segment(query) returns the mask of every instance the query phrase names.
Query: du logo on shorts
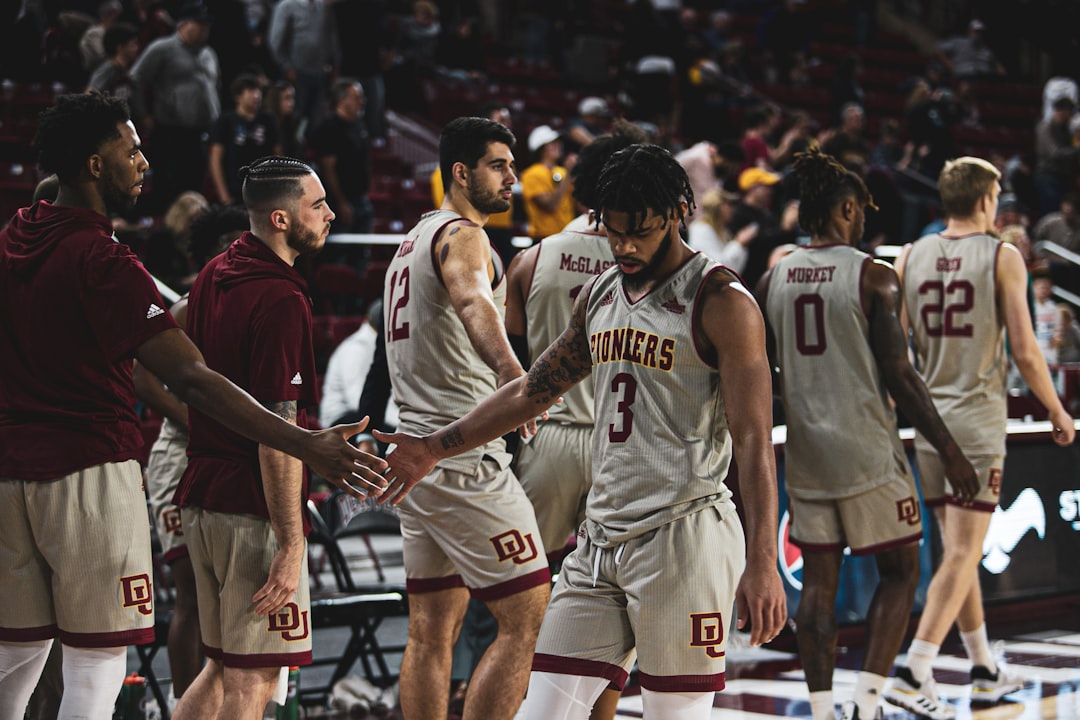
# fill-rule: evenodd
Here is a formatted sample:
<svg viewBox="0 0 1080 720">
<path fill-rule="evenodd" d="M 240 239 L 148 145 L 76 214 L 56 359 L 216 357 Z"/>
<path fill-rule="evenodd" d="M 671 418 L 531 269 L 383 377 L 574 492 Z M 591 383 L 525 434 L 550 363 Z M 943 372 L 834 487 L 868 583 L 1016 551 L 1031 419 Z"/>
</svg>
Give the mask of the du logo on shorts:
<svg viewBox="0 0 1080 720">
<path fill-rule="evenodd" d="M 539 555 L 532 533 L 522 534 L 518 529 L 513 529 L 489 538 L 495 549 L 499 562 L 511 560 L 516 564 L 524 564 L 535 560 Z"/>
<path fill-rule="evenodd" d="M 298 604 L 290 601 L 279 611 L 268 616 L 268 632 L 279 632 L 283 639 L 290 642 L 304 640 L 309 636 L 309 611 L 300 611 Z"/>
<path fill-rule="evenodd" d="M 915 497 L 909 497 L 896 501 L 897 515 L 898 522 L 905 522 L 910 526 L 914 526 L 920 524 L 921 516 L 918 502 Z"/>
<path fill-rule="evenodd" d="M 123 597 L 122 608 L 134 608 L 142 615 L 149 616 L 153 614 L 153 601 L 151 580 L 149 574 L 144 573 L 135 575 L 121 577 L 120 581 Z"/>
<path fill-rule="evenodd" d="M 161 515 L 162 521 L 162 525 L 165 531 L 170 534 L 179 536 L 183 536 L 180 508 L 175 507 L 170 507 L 163 510 Z"/>
<path fill-rule="evenodd" d="M 691 638 L 690 647 L 703 647 L 707 655 L 712 658 L 721 658 L 726 654 L 722 648 L 725 638 L 725 624 L 723 616 L 719 611 L 711 613 L 691 613 L 690 617 L 691 623 Z"/>
</svg>

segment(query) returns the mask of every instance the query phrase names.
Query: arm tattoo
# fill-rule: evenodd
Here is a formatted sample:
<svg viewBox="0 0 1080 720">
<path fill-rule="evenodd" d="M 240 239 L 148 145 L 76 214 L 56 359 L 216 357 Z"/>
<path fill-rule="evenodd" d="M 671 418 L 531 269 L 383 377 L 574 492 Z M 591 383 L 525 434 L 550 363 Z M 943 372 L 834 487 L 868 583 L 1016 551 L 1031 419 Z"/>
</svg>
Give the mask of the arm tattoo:
<svg viewBox="0 0 1080 720">
<path fill-rule="evenodd" d="M 536 399 L 538 403 L 549 404 L 555 401 L 562 393 L 563 389 L 579 382 L 591 372 L 592 361 L 584 327 L 576 313 L 570 326 L 534 363 L 528 374 L 528 378 L 526 387 L 528 396 Z"/>
<path fill-rule="evenodd" d="M 297 418 L 297 401 L 294 400 L 290 401 L 284 401 L 263 403 L 264 407 L 289 422 L 295 423 Z"/>
<path fill-rule="evenodd" d="M 463 446 L 464 442 L 460 429 L 456 428 L 450 428 L 443 436 L 441 439 L 441 444 L 443 449 L 447 450 Z"/>
</svg>

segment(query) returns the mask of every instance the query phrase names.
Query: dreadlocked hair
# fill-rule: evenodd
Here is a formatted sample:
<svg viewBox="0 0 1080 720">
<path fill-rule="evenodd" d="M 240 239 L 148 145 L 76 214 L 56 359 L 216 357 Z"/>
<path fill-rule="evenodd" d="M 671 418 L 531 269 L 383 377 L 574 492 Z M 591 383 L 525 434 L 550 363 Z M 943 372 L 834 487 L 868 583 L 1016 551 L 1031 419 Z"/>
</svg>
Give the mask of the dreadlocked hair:
<svg viewBox="0 0 1080 720">
<path fill-rule="evenodd" d="M 128 121 L 130 117 L 128 107 L 124 100 L 96 92 L 61 95 L 54 105 L 41 112 L 33 145 L 37 154 L 38 164 L 46 174 L 56 174 L 62 182 L 71 182 L 77 178 L 87 159 L 99 151 L 105 142 L 121 137 L 117 126 Z"/>
<path fill-rule="evenodd" d="M 280 156 L 268 156 L 256 160 L 250 165 L 241 168 L 239 174 L 242 184 L 243 203 L 251 210 L 265 210 L 284 201 L 299 199 L 303 194 L 301 179 L 315 171 L 306 163 L 293 158 Z"/>
<path fill-rule="evenodd" d="M 793 165 L 793 173 L 799 185 L 800 197 L 798 220 L 801 227 L 814 235 L 824 234 L 831 220 L 832 209 L 838 203 L 852 196 L 859 202 L 877 210 L 869 191 L 861 177 L 847 169 L 834 158 L 824 153 L 818 147 L 813 147 L 804 152 L 796 153 Z"/>
<path fill-rule="evenodd" d="M 681 202 L 686 201 L 690 212 L 695 208 L 693 193 L 686 172 L 668 151 L 657 145 L 635 144 L 615 153 L 601 171 L 596 187 L 594 209 L 601 213 L 609 211 L 627 212 L 631 220 L 629 230 L 639 229 L 649 209 L 659 216 L 670 217 L 673 212 L 682 220 Z"/>
</svg>

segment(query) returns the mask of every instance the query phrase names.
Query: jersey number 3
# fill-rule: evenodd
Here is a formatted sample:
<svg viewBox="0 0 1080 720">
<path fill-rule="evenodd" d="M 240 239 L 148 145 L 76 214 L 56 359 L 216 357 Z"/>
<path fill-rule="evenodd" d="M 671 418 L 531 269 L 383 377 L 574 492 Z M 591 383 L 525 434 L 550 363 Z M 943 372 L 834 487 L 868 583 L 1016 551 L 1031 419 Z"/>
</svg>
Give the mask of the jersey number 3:
<svg viewBox="0 0 1080 720">
<path fill-rule="evenodd" d="M 619 398 L 616 404 L 616 421 L 609 425 L 609 441 L 613 443 L 621 443 L 626 441 L 631 434 L 634 416 L 631 407 L 636 398 L 637 381 L 633 376 L 627 373 L 619 373 L 611 381 L 611 391 Z"/>
</svg>

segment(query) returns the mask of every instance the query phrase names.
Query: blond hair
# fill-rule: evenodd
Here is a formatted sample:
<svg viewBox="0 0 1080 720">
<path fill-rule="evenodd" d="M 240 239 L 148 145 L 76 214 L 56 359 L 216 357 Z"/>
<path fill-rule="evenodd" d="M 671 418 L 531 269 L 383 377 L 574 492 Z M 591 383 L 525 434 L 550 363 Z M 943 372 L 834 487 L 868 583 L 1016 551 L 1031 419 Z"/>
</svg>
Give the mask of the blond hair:
<svg viewBox="0 0 1080 720">
<path fill-rule="evenodd" d="M 186 236 L 193 220 L 209 210 L 209 203 L 203 195 L 194 191 L 187 191 L 178 196 L 166 212 L 164 219 L 165 226 L 176 236 Z"/>
<path fill-rule="evenodd" d="M 964 156 L 946 162 L 939 176 L 938 185 L 944 211 L 949 216 L 955 218 L 968 218 L 972 216 L 979 201 L 988 194 L 1001 178 L 1001 172 L 990 162 L 981 158 Z"/>
</svg>

